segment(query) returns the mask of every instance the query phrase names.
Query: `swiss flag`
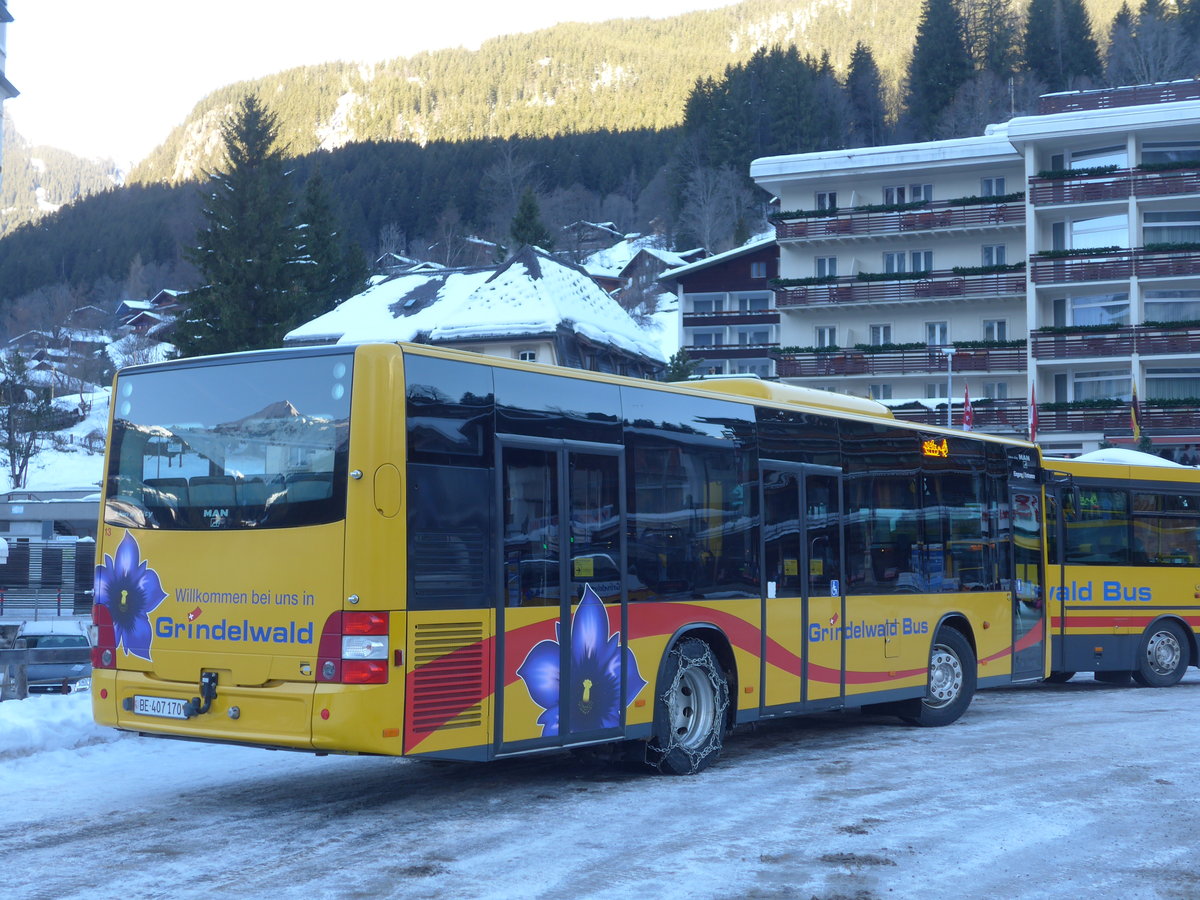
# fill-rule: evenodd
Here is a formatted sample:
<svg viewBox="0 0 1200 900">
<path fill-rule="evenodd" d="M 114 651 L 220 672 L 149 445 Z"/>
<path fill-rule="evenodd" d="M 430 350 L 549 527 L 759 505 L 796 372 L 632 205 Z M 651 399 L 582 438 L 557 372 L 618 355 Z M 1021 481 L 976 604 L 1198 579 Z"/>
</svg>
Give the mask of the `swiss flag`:
<svg viewBox="0 0 1200 900">
<path fill-rule="evenodd" d="M 969 391 L 964 384 L 964 401 L 962 419 L 962 427 L 964 431 L 972 431 L 974 423 L 973 409 L 970 402 L 969 395 Z"/>
</svg>

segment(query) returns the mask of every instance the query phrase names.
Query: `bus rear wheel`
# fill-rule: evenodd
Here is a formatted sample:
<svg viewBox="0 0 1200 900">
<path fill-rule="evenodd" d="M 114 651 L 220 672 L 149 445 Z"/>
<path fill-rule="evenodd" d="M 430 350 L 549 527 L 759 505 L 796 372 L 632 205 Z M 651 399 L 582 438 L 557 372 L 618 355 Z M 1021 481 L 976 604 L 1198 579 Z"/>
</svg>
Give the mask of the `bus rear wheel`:
<svg viewBox="0 0 1200 900">
<path fill-rule="evenodd" d="M 683 640 L 669 652 L 664 670 L 663 687 L 656 700 L 650 758 L 661 772 L 685 775 L 696 773 L 711 764 L 720 755 L 729 701 L 728 681 L 710 646 L 703 641 L 694 638 Z"/>
<path fill-rule="evenodd" d="M 948 725 L 959 719 L 969 706 L 975 692 L 977 676 L 975 656 L 969 642 L 958 630 L 943 627 L 938 633 L 931 650 L 929 668 L 929 679 L 926 696 L 916 700 L 904 701 L 900 717 L 908 723 L 925 727 L 936 727 Z"/>
<path fill-rule="evenodd" d="M 1140 685 L 1150 687 L 1162 687 L 1174 685 L 1180 681 L 1190 662 L 1189 644 L 1180 627 L 1171 621 L 1155 624 L 1145 632 L 1139 647 L 1137 658 L 1138 666 L 1132 673 L 1133 679 Z"/>
</svg>

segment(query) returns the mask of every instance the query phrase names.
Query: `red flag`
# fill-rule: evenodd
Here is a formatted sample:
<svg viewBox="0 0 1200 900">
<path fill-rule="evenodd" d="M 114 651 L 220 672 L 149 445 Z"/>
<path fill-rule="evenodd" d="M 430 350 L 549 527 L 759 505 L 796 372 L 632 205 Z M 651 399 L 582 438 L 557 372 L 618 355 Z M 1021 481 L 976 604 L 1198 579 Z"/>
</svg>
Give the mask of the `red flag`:
<svg viewBox="0 0 1200 900">
<path fill-rule="evenodd" d="M 1029 438 L 1031 442 L 1036 442 L 1038 429 L 1038 416 L 1035 391 L 1035 386 L 1031 385 L 1030 392 L 1029 431 Z"/>
<path fill-rule="evenodd" d="M 972 431 L 974 422 L 973 409 L 970 402 L 968 389 L 964 384 L 964 401 L 962 419 L 962 427 L 964 431 Z"/>
</svg>

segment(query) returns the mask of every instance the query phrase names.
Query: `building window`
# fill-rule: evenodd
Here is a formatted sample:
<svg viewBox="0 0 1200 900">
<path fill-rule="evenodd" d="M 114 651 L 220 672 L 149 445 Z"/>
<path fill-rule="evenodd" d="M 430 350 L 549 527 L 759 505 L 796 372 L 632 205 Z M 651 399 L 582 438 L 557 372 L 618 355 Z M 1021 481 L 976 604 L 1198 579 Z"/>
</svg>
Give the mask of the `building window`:
<svg viewBox="0 0 1200 900">
<path fill-rule="evenodd" d="M 939 347 L 949 345 L 948 330 L 948 322 L 943 321 L 926 323 L 926 342 L 929 347 Z"/>
<path fill-rule="evenodd" d="M 1200 397 L 1200 370 L 1180 368 L 1149 368 L 1146 373 L 1146 399 L 1163 400 L 1183 400 Z"/>
<path fill-rule="evenodd" d="M 1115 399 L 1126 401 L 1131 400 L 1131 378 L 1129 370 L 1117 370 L 1082 371 L 1074 373 L 1073 399 L 1077 401 L 1084 400 Z"/>
<path fill-rule="evenodd" d="M 930 202 L 933 198 L 932 184 L 914 184 L 909 186 L 909 190 L 910 202 Z"/>
<path fill-rule="evenodd" d="M 771 375 L 771 365 L 770 361 L 758 360 L 749 360 L 745 361 L 739 361 L 736 365 L 736 374 L 741 374 L 756 375 L 762 378 L 769 378 Z"/>
<path fill-rule="evenodd" d="M 1194 243 L 1200 241 L 1200 211 L 1190 210 L 1180 210 L 1167 212 L 1148 212 L 1144 213 L 1143 234 L 1143 246 L 1155 243 Z"/>
<path fill-rule="evenodd" d="M 1006 183 L 1005 177 L 1002 176 L 998 177 L 986 177 L 981 179 L 981 195 L 986 197 L 1001 196 L 1006 193 L 1005 187 Z"/>
<path fill-rule="evenodd" d="M 750 264 L 750 278 L 755 279 L 765 279 L 767 276 L 767 263 L 764 261 L 757 261 Z"/>
<path fill-rule="evenodd" d="M 984 396 L 987 399 L 1000 400 L 1008 398 L 1008 382 L 984 382 L 983 386 Z"/>
<path fill-rule="evenodd" d="M 888 384 L 871 384 L 869 387 L 869 395 L 872 400 L 888 400 L 892 399 L 892 387 L 890 383 Z"/>
<path fill-rule="evenodd" d="M 1144 292 L 1144 322 L 1186 322 L 1200 320 L 1200 290 L 1153 290 Z"/>
<path fill-rule="evenodd" d="M 905 273 L 907 264 L 907 254 L 903 251 L 883 252 L 884 273 Z"/>
<path fill-rule="evenodd" d="M 907 192 L 905 186 L 902 185 L 898 186 L 888 186 L 883 188 L 883 204 L 890 205 L 902 204 L 906 202 Z"/>
<path fill-rule="evenodd" d="M 910 271 L 915 272 L 931 272 L 933 269 L 933 250 L 916 250 L 911 252 L 910 257 Z"/>
<path fill-rule="evenodd" d="M 820 347 L 837 347 L 837 327 L 834 325 L 815 326 L 815 346 Z"/>
<path fill-rule="evenodd" d="M 1070 155 L 1070 168 L 1074 169 L 1113 165 L 1123 168 L 1127 166 L 1127 148 L 1123 145 L 1112 146 L 1073 152 Z"/>
<path fill-rule="evenodd" d="M 984 320 L 983 325 L 983 340 L 988 341 L 1007 341 L 1007 325 L 1006 320 Z"/>
<path fill-rule="evenodd" d="M 771 307 L 771 294 L 767 293 L 758 293 L 748 294 L 738 294 L 736 297 L 738 311 L 743 312 L 757 312 L 768 311 Z"/>
<path fill-rule="evenodd" d="M 1200 161 L 1200 144 L 1195 141 L 1180 141 L 1176 142 L 1147 142 L 1142 145 L 1141 156 L 1141 162 L 1151 164 L 1194 162 Z"/>
<path fill-rule="evenodd" d="M 892 324 L 871 324 L 869 327 L 869 343 L 873 346 L 879 346 L 892 343 Z"/>
<path fill-rule="evenodd" d="M 1070 297 L 1066 302 L 1069 308 L 1070 321 L 1063 324 L 1074 326 L 1111 325 L 1129 325 L 1129 294 L 1123 293 Z"/>
<path fill-rule="evenodd" d="M 537 351 L 534 349 L 522 349 L 517 351 L 516 358 L 521 361 L 530 362 L 537 362 Z"/>
<path fill-rule="evenodd" d="M 814 272 L 817 277 L 837 277 L 837 257 L 832 256 L 830 257 L 816 257 L 814 261 Z"/>
<path fill-rule="evenodd" d="M 1128 218 L 1126 214 L 1115 215 L 1051 223 L 1052 250 L 1082 249 L 1111 247 L 1129 247 Z"/>
<path fill-rule="evenodd" d="M 696 374 L 705 376 L 710 375 L 721 375 L 725 374 L 724 361 L 704 361 L 696 370 Z"/>
<path fill-rule="evenodd" d="M 816 208 L 820 210 L 834 210 L 838 208 L 837 203 L 837 192 L 833 191 L 827 192 L 816 192 Z"/>
<path fill-rule="evenodd" d="M 1002 244 L 991 244 L 982 246 L 982 266 L 998 266 L 1006 264 L 1006 245 Z"/>
<path fill-rule="evenodd" d="M 722 312 L 724 305 L 724 295 L 720 294 L 710 294 L 708 295 L 695 295 L 691 297 L 691 308 L 694 313 L 703 314 L 708 314 Z"/>
<path fill-rule="evenodd" d="M 742 329 L 737 332 L 738 344 L 742 346 L 753 345 L 765 345 L 771 343 L 770 334 L 770 329 Z"/>
<path fill-rule="evenodd" d="M 944 399 L 947 395 L 947 384 L 944 382 L 937 382 L 933 383 L 926 383 L 924 395 L 926 399 Z"/>
</svg>

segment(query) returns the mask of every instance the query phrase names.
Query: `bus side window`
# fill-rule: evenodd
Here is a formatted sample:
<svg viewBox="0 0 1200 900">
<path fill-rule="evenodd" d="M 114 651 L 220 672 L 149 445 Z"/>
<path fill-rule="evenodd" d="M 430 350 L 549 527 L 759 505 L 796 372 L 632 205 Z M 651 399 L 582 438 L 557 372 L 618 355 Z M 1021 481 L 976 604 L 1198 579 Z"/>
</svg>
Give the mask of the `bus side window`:
<svg viewBox="0 0 1200 900">
<path fill-rule="evenodd" d="M 1064 514 L 1066 537 L 1066 562 L 1093 565 L 1129 565 L 1131 556 L 1128 494 L 1124 491 L 1080 488 L 1078 510 L 1064 496 Z"/>
</svg>

